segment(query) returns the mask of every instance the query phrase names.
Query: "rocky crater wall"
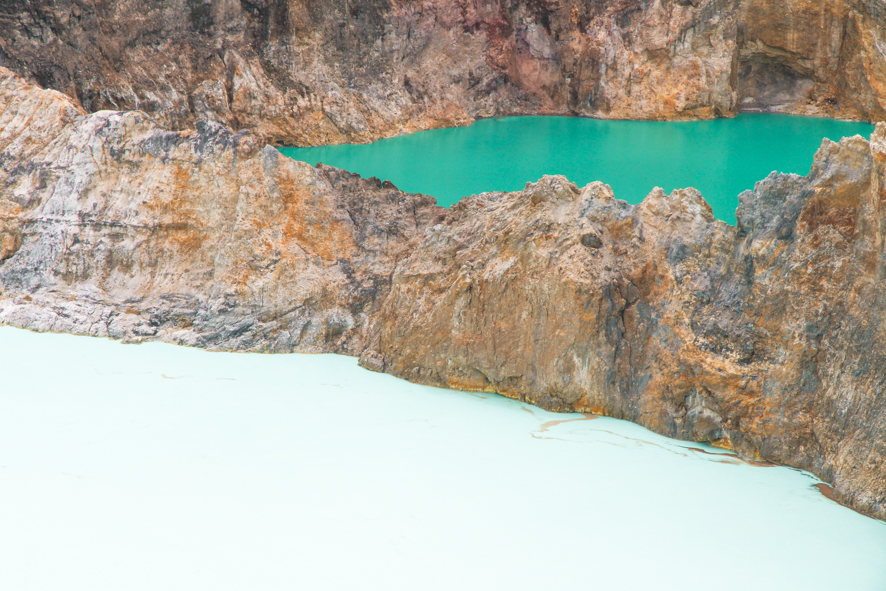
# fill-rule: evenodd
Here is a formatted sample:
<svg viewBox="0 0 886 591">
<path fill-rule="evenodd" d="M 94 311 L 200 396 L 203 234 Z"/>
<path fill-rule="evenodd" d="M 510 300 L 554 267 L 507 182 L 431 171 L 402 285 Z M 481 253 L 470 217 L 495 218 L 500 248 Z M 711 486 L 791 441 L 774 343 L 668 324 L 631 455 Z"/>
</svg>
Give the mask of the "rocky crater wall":
<svg viewBox="0 0 886 591">
<path fill-rule="evenodd" d="M 715 220 L 704 198 L 692 188 L 666 194 L 657 189 L 636 207 L 619 200 L 600 182 L 579 188 L 561 176 L 546 177 L 517 193 L 482 193 L 445 210 L 427 196 L 404 194 L 388 183 L 286 159 L 254 134 L 206 122 L 184 132 L 167 132 L 142 112 L 103 111 L 89 114 L 71 99 L 0 68 L 0 323 L 30 328 L 120 338 L 132 342 L 155 339 L 212 349 L 275 352 L 334 352 L 359 356 L 363 366 L 425 384 L 500 393 L 554 410 L 593 412 L 631 420 L 663 434 L 733 449 L 744 457 L 808 469 L 834 486 L 836 499 L 871 515 L 886 519 L 886 186 L 886 123 L 870 137 L 823 143 L 808 177 L 772 174 L 740 197 L 736 228 Z"/>
<path fill-rule="evenodd" d="M 0 0 L 0 64 L 43 86 L 69 94 L 85 111 L 142 109 L 167 129 L 190 130 L 198 120 L 215 121 L 235 130 L 249 129 L 266 141 L 294 145 L 361 142 L 420 129 L 465 124 L 476 118 L 508 114 L 568 114 L 606 118 L 683 119 L 729 116 L 745 109 L 871 120 L 886 119 L 886 8 L 881 0 L 780 0 L 605 0 L 225 0 L 35 0 L 28 2 Z"/>
</svg>

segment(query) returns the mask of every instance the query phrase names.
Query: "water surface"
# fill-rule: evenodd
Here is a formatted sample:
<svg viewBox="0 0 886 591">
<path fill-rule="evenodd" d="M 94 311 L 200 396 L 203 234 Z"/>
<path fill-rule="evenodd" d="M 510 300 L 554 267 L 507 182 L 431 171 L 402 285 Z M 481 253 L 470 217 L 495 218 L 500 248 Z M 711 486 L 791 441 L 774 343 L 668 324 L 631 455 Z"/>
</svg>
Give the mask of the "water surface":
<svg viewBox="0 0 886 591">
<path fill-rule="evenodd" d="M 881 591 L 886 588 L 886 526 L 825 499 L 809 475 L 785 468 L 752 466 L 718 450 L 660 437 L 636 425 L 613 419 L 549 413 L 512 400 L 419 386 L 359 368 L 355 359 L 330 355 L 274 355 L 215 353 L 157 343 L 133 346 L 107 340 L 0 328 L 0 589 L 85 591 L 400 590 L 469 590 L 745 591 L 749 589 Z"/>
<path fill-rule="evenodd" d="M 825 137 L 838 141 L 841 137 L 859 134 L 869 137 L 874 125 L 819 118 L 766 114 L 742 114 L 735 118 L 687 122 L 618 121 L 565 117 L 512 117 L 481 120 L 467 127 L 426 131 L 361 145 L 344 145 L 309 148 L 280 148 L 285 155 L 314 164 L 319 162 L 392 182 L 401 190 L 434 195 L 440 205 L 450 206 L 464 196 L 492 190 L 515 191 L 547 174 L 562 174 L 580 186 L 598 179 L 612 186 L 616 197 L 637 204 L 657 185 L 668 191 L 692 186 L 701 191 L 718 218 L 734 224 L 738 193 L 751 188 L 773 171 L 807 175 L 814 154 Z"/>
</svg>

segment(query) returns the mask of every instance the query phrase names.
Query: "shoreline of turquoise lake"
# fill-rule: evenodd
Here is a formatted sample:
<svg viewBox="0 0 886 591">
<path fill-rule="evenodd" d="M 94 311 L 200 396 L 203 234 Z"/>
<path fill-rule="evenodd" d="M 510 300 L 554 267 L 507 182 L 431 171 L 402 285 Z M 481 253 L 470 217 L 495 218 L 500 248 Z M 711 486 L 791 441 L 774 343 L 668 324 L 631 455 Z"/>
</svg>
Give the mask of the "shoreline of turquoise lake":
<svg viewBox="0 0 886 591">
<path fill-rule="evenodd" d="M 691 186 L 699 190 L 711 206 L 716 217 L 734 225 L 738 196 L 774 171 L 806 175 L 824 137 L 834 140 L 858 134 L 868 138 L 875 128 L 873 124 L 800 116 L 754 113 L 743 113 L 736 117 L 701 121 L 627 121 L 558 116 L 519 116 L 482 119 L 469 126 L 428 130 L 381 140 L 368 144 L 346 144 L 306 148 L 278 148 L 283 155 L 312 164 L 322 163 L 366 176 L 390 181 L 403 191 L 431 195 L 447 208 L 466 196 L 488 191 L 516 191 L 547 174 L 562 174 L 581 187 L 595 180 L 611 185 L 617 199 L 638 204 L 656 185 L 667 191 Z"/>
</svg>

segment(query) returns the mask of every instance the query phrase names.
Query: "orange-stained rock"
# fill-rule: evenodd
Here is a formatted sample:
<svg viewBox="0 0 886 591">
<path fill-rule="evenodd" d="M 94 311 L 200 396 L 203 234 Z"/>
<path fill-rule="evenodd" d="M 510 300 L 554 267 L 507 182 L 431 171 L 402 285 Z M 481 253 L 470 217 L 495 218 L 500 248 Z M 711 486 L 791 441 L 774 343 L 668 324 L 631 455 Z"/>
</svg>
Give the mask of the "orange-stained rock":
<svg viewBox="0 0 886 591">
<path fill-rule="evenodd" d="M 0 323 L 129 339 L 155 339 L 216 349 L 280 352 L 321 351 L 359 355 L 362 365 L 421 383 L 500 393 L 555 410 L 600 413 L 631 420 L 663 434 L 737 450 L 744 457 L 808 469 L 834 485 L 836 499 L 871 515 L 886 518 L 886 201 L 886 124 L 879 124 L 870 141 L 859 137 L 823 142 L 808 176 L 772 174 L 740 197 L 736 228 L 716 220 L 697 190 L 653 191 L 639 206 L 627 205 L 599 181 L 582 188 L 550 175 L 516 193 L 482 193 L 444 211 L 428 197 L 406 194 L 376 180 L 287 160 L 246 132 L 234 134 L 215 124 L 200 124 L 194 132 L 166 133 L 142 112 L 83 114 L 62 95 L 35 87 L 0 69 L 0 290 Z"/>
<path fill-rule="evenodd" d="M 396 260 L 416 243 L 423 229 L 445 213 L 430 197 L 400 193 L 393 186 L 330 168 L 319 169 L 283 157 L 272 147 L 263 147 L 249 131 L 235 134 L 216 124 L 198 124 L 196 132 L 164 132 L 143 112 L 83 114 L 62 94 L 42 90 L 0 68 L 0 266 L 3 321 L 43 330 L 66 331 L 133 339 L 153 337 L 202 347 L 267 351 L 361 351 L 359 327 L 384 296 Z"/>
<path fill-rule="evenodd" d="M 467 124 L 477 118 L 511 114 L 570 114 L 605 118 L 688 119 L 735 115 L 741 108 L 870 120 L 886 120 L 886 13 L 880 0 L 611 0 L 293 0 L 237 2 L 122 0 L 36 0 L 10 4 L 0 22 L 0 63 L 41 84 L 67 93 L 89 111 L 143 109 L 167 129 L 190 129 L 197 120 L 215 121 L 234 129 L 249 129 L 266 141 L 298 145 L 362 142 L 421 129 Z"/>
<path fill-rule="evenodd" d="M 880 517 L 886 516 L 886 202 L 886 124 L 879 125 L 870 142 L 858 136 L 835 143 L 825 140 L 807 177 L 773 174 L 742 195 L 735 228 L 714 220 L 709 206 L 693 188 L 666 194 L 657 188 L 637 207 L 615 199 L 608 187 L 597 182 L 580 189 L 562 177 L 546 177 L 518 193 L 486 193 L 461 201 L 394 272 L 390 295 L 368 326 L 368 346 L 360 358 L 364 366 L 426 384 L 496 392 L 558 411 L 594 412 L 631 420 L 668 436 L 709 442 L 749 457 L 807 469 L 834 484 L 840 500 Z"/>
</svg>

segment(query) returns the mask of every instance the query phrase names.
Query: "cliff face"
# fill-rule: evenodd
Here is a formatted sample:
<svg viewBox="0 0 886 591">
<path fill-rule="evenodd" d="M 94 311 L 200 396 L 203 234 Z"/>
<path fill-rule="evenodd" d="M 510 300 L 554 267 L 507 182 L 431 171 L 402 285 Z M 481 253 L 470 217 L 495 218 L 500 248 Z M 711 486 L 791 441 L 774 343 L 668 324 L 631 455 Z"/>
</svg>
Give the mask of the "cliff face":
<svg viewBox="0 0 886 591">
<path fill-rule="evenodd" d="M 737 87 L 741 109 L 791 112 L 799 114 L 874 120 L 886 119 L 886 16 L 886 6 L 876 0 L 837 0 L 833 2 L 752 0 L 743 0 L 738 45 Z"/>
<path fill-rule="evenodd" d="M 446 213 L 430 197 L 403 194 L 389 185 L 364 180 L 336 169 L 317 169 L 283 157 L 272 147 L 262 147 L 249 132 L 234 134 L 216 124 L 200 125 L 195 132 L 165 133 L 142 113 L 100 112 L 87 116 L 61 94 L 38 89 L 6 71 L 0 82 L 0 278 L 2 321 L 39 329 L 130 338 L 161 336 L 166 340 L 209 348 L 270 351 L 361 351 L 359 327 L 384 296 L 396 260 L 416 243 L 424 228 Z"/>
<path fill-rule="evenodd" d="M 737 228 L 718 222 L 697 190 L 654 191 L 638 206 L 627 205 L 600 182 L 579 189 L 562 177 L 546 177 L 518 193 L 482 193 L 446 210 L 435 206 L 432 198 L 401 193 L 388 184 L 284 159 L 247 132 L 234 134 L 212 123 L 179 134 L 163 131 L 142 113 L 99 112 L 88 116 L 63 94 L 38 88 L 0 69 L 0 322 L 40 330 L 66 331 L 134 340 L 156 339 L 216 349 L 263 351 L 324 351 L 360 355 L 362 365 L 426 384 L 497 392 L 555 410 L 595 412 L 632 420 L 666 435 L 731 447 L 746 456 L 808 469 L 835 485 L 837 498 L 874 516 L 886 517 L 886 227 L 886 125 L 879 125 L 870 142 L 859 137 L 823 144 L 808 177 L 773 174 L 741 197 Z"/>
<path fill-rule="evenodd" d="M 715 220 L 699 193 L 690 188 L 667 195 L 656 189 L 637 207 L 614 199 L 610 188 L 597 182 L 580 189 L 561 177 L 546 177 L 518 194 L 487 193 L 465 200 L 454 209 L 395 270 L 390 294 L 371 323 L 362 365 L 422 383 L 502 393 L 552 410 L 590 412 L 628 419 L 671 437 L 710 442 L 751 457 L 807 469 L 834 483 L 843 501 L 883 517 L 886 513 L 886 368 L 886 259 L 883 246 L 886 217 L 886 125 L 880 125 L 871 142 L 858 137 L 838 143 L 824 142 L 809 177 L 773 174 L 741 197 L 737 229 Z"/>
<path fill-rule="evenodd" d="M 267 141 L 300 145 L 367 141 L 416 129 L 464 124 L 475 118 L 518 113 L 572 114 L 609 118 L 687 119 L 734 115 L 741 108 L 873 120 L 886 119 L 886 10 L 878 0 L 838 0 L 824 3 L 807 0 L 658 0 L 654 2 L 553 0 L 178 0 L 160 3 L 143 0 L 38 0 L 26 3 L 0 0 L 0 63 L 44 86 L 70 94 L 86 111 L 140 109 L 153 115 L 165 128 L 188 129 L 199 119 L 218 122 L 235 129 L 249 129 Z"/>
</svg>

